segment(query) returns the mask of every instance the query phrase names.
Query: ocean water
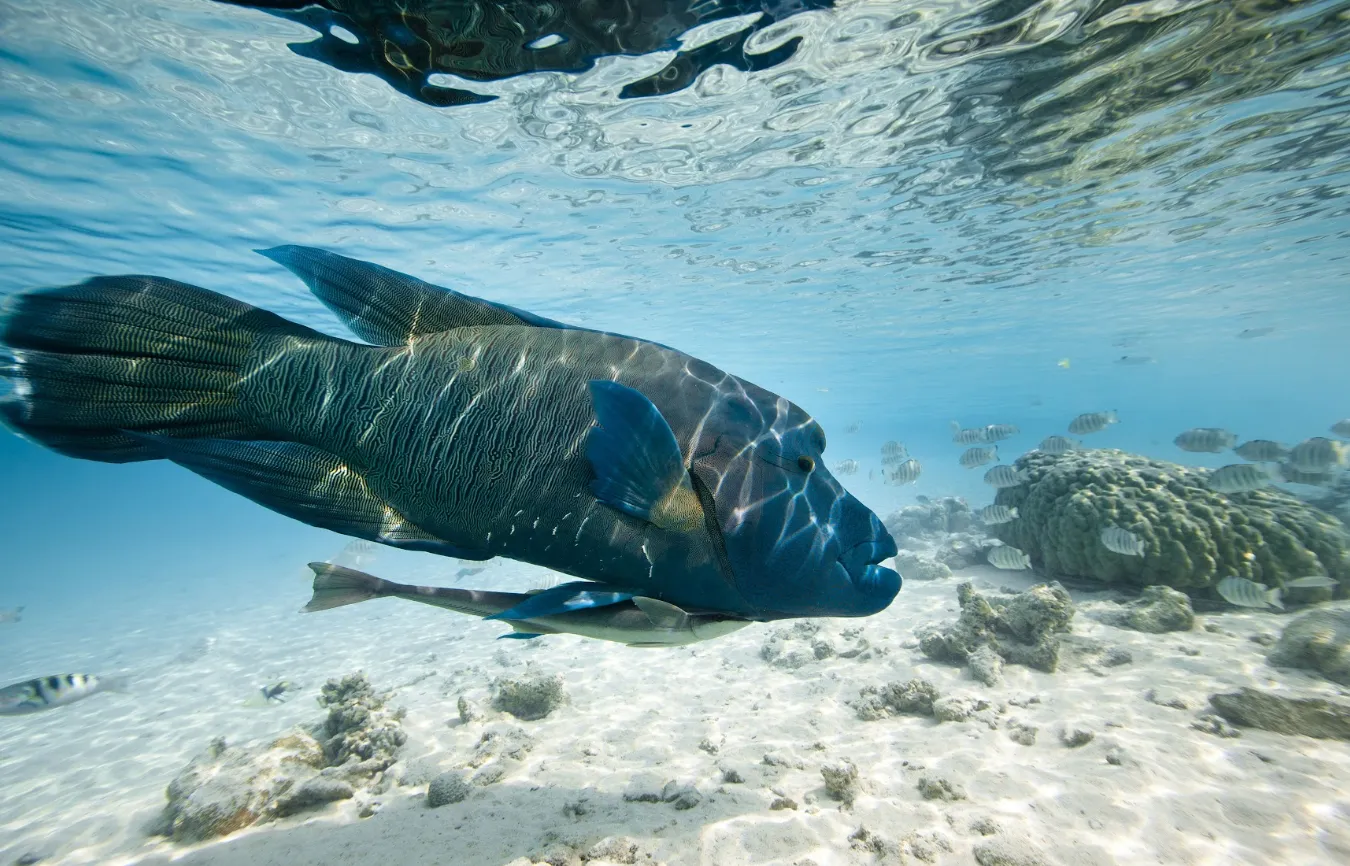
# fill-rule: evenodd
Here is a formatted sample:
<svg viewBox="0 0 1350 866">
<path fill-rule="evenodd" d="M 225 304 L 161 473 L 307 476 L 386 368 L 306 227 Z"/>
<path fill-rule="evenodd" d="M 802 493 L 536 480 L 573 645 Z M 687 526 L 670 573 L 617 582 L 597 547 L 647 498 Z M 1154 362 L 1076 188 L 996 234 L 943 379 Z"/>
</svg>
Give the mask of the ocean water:
<svg viewBox="0 0 1350 866">
<path fill-rule="evenodd" d="M 408 47 L 425 2 L 360 33 L 361 13 L 382 4 L 329 3 L 286 15 L 213 0 L 0 0 L 0 296 L 98 275 L 157 274 L 224 293 L 332 335 L 352 334 L 289 273 L 253 250 L 282 244 L 316 246 L 575 325 L 669 344 L 797 402 L 825 427 L 827 465 L 858 460 L 846 488 L 883 518 L 921 498 L 962 497 L 974 508 L 994 501 L 981 469 L 962 469 L 949 425 L 1016 424 L 1022 432 L 998 446 L 1003 463 L 1031 449 L 1080 413 L 1114 409 L 1121 422 L 1091 436 L 1091 445 L 1213 469 L 1237 458 L 1179 451 L 1172 437 L 1192 426 L 1294 444 L 1350 416 L 1350 4 L 1311 0 L 563 4 L 577 54 L 528 64 L 414 70 Z M 923 859 L 920 841 L 890 851 L 849 837 L 850 826 L 899 841 L 919 833 L 933 859 L 925 862 L 1344 863 L 1350 857 L 1350 752 L 1344 742 L 1278 735 L 1206 740 L 1185 725 L 1138 724 L 1136 732 L 1160 767 L 1171 751 L 1200 769 L 1190 776 L 1092 782 L 1107 762 L 1065 764 L 1057 777 L 999 791 L 1007 833 L 1038 850 L 1041 861 L 996 861 L 955 828 L 972 818 L 934 812 L 917 798 L 897 744 L 878 765 L 855 813 L 802 797 L 820 784 L 764 777 L 804 809 L 769 809 L 722 793 L 708 750 L 670 755 L 641 740 L 620 747 L 595 730 L 607 706 L 653 701 L 651 714 L 623 718 L 655 738 L 753 737 L 808 749 L 847 733 L 835 716 L 798 731 L 805 709 L 830 700 L 849 725 L 847 698 L 865 684 L 850 669 L 797 673 L 771 688 L 784 702 L 744 715 L 707 706 L 690 653 L 758 688 L 760 626 L 693 650 L 624 650 L 576 638 L 494 643 L 500 628 L 414 605 L 376 602 L 331 614 L 296 612 L 310 596 L 305 563 L 337 556 L 350 539 L 289 520 L 163 461 L 110 465 L 62 457 L 11 434 L 0 437 L 0 609 L 23 606 L 22 620 L 0 625 L 0 680 L 73 672 L 131 674 L 126 693 L 0 721 L 0 861 L 115 862 L 319 862 L 327 832 L 373 863 L 386 843 L 406 846 L 394 863 L 511 863 L 563 843 L 580 859 L 601 836 L 627 835 L 654 863 L 884 863 L 889 856 Z M 529 830 L 506 842 L 490 822 L 459 814 L 434 826 L 412 780 L 379 793 L 381 811 L 358 818 L 355 804 L 245 830 L 242 843 L 176 844 L 146 833 L 165 787 L 213 736 L 236 743 L 274 736 L 322 715 L 311 699 L 325 679 L 362 669 L 409 706 L 410 750 L 453 768 L 478 736 L 454 728 L 457 695 L 485 687 L 505 651 L 566 678 L 576 725 L 536 732 L 535 762 L 470 799 Z M 1214 665 L 1169 650 L 1169 635 L 1134 645 L 1139 681 L 1107 690 L 1136 701 L 1149 684 L 1223 679 L 1219 630 L 1280 633 L 1275 613 L 1229 609 L 1191 639 Z M 914 628 L 954 615 L 956 580 L 937 588 L 909 581 L 886 612 L 860 622 L 894 644 L 871 681 L 902 679 L 926 661 L 907 645 Z M 422 582 L 522 591 L 557 579 L 531 566 L 495 560 L 479 575 L 455 577 L 467 563 L 393 550 L 371 554 L 379 575 Z M 618 796 L 636 776 L 668 765 L 721 805 L 631 805 Z M 552 788 L 535 764 L 547 760 L 603 794 L 608 806 L 562 820 L 563 802 L 500 793 Z M 1187 797 L 1228 796 L 1248 784 L 1282 795 L 1308 785 L 1286 808 L 1229 801 L 1159 829 Z M 1012 681 L 1059 698 L 1060 721 L 1091 706 L 1093 679 Z M 879 448 L 889 439 L 904 443 L 924 472 L 915 485 L 893 486 L 882 479 Z M 1235 755 L 1282 749 L 1283 781 L 1215 767 Z M 309 693 L 277 707 L 241 707 L 258 686 L 297 678 Z M 1126 809 L 1132 785 L 1145 800 L 1135 818 L 1112 825 L 1094 796 Z M 1242 672 L 1255 684 L 1280 676 L 1240 640 Z M 519 30 L 487 28 L 487 54 L 521 52 Z M 1003 756 L 981 771 L 1016 778 L 1039 760 Z M 1310 675 L 1278 684 L 1344 699 L 1344 689 Z M 685 69 L 670 91 L 639 95 L 666 68 Z M 664 706 L 644 666 L 676 680 Z M 344 51 L 373 47 L 358 71 L 343 67 Z M 991 587 L 1041 574 L 984 574 Z M 1056 838 L 1085 840 L 1079 854 L 1054 848 Z M 329 57 L 287 47 L 319 39 Z M 423 672 L 444 685 L 426 693 L 413 684 Z M 1078 802 L 1102 827 L 1078 826 Z M 941 764 L 942 737 L 922 740 Z M 601 757 L 576 752 L 596 736 Z"/>
</svg>

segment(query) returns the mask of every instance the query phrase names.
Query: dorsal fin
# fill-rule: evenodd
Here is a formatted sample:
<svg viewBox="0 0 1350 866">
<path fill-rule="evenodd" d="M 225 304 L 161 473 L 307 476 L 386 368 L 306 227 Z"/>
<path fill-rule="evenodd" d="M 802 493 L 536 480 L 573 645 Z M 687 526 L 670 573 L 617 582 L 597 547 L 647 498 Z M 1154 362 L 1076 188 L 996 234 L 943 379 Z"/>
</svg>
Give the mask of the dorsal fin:
<svg viewBox="0 0 1350 866">
<path fill-rule="evenodd" d="M 554 328 L 569 328 L 564 324 L 507 306 L 464 295 L 381 266 L 310 247 L 285 245 L 257 251 L 289 269 L 361 339 L 376 345 L 388 346 L 405 344 L 414 337 L 463 327 L 491 325 L 523 325 Z"/>
</svg>

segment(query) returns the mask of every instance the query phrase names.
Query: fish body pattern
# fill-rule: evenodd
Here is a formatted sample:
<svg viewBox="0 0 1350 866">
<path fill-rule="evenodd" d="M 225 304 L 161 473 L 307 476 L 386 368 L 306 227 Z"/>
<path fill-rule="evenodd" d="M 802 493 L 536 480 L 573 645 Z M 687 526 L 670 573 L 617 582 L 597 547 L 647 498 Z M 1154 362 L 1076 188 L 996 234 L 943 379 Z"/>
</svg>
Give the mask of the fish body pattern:
<svg viewBox="0 0 1350 866">
<path fill-rule="evenodd" d="M 966 468 L 975 468 L 989 463 L 998 459 L 997 446 L 981 447 L 967 448 L 959 457 L 959 464 Z"/>
<path fill-rule="evenodd" d="M 1059 435 L 1051 435 L 1042 440 L 1037 449 L 1048 454 L 1058 456 L 1073 450 L 1079 449 L 1083 446 L 1080 441 Z"/>
<path fill-rule="evenodd" d="M 998 489 L 1018 486 L 1026 482 L 1029 478 L 1029 474 L 1025 471 L 1016 469 L 1011 465 L 1001 464 L 993 467 L 984 474 L 984 482 Z"/>
<path fill-rule="evenodd" d="M 899 574 L 880 565 L 897 547 L 875 514 L 848 493 L 823 465 L 824 431 L 810 415 L 787 400 L 675 349 L 633 338 L 567 326 L 521 310 L 472 298 L 378 266 L 309 248 L 287 246 L 264 252 L 300 277 L 367 345 L 336 339 L 214 292 L 159 277 L 101 277 L 73 286 L 12 295 L 0 317 L 0 343 L 11 350 L 13 389 L 0 414 L 12 429 L 62 454 L 107 462 L 168 459 L 286 516 L 357 538 L 471 560 L 505 556 L 682 606 L 759 619 L 805 616 L 865 616 L 887 607 L 900 588 Z M 560 610 L 590 602 L 584 589 L 548 595 Z"/>
<path fill-rule="evenodd" d="M 1289 449 L 1281 443 L 1270 440 L 1257 439 L 1247 441 L 1236 447 L 1234 451 L 1240 458 L 1253 462 L 1280 462 L 1287 457 Z"/>
<path fill-rule="evenodd" d="M 883 444 L 881 448 L 881 453 L 884 458 L 894 458 L 898 461 L 903 459 L 908 456 L 906 446 L 898 441 L 890 440 Z"/>
<path fill-rule="evenodd" d="M 1018 508 L 1000 505 L 990 505 L 981 509 L 978 513 L 979 518 L 987 525 L 998 525 L 1010 522 L 1019 517 Z"/>
<path fill-rule="evenodd" d="M 951 424 L 952 434 L 952 441 L 957 444 L 969 445 L 988 442 L 988 427 L 972 428 L 961 428 L 958 422 L 952 420 Z"/>
<path fill-rule="evenodd" d="M 1238 435 L 1221 428 L 1192 428 L 1175 437 L 1174 444 L 1182 450 L 1195 453 L 1218 453 L 1231 448 L 1237 443 Z"/>
<path fill-rule="evenodd" d="M 1350 449 L 1345 443 L 1321 437 L 1315 437 L 1299 443 L 1290 449 L 1287 460 L 1295 467 L 1305 472 L 1328 472 L 1335 468 L 1345 465 Z"/>
<path fill-rule="evenodd" d="M 1112 525 L 1104 528 L 1100 534 L 1101 541 L 1108 550 L 1122 555 L 1133 556 L 1142 556 L 1146 548 L 1145 543 L 1137 535 L 1121 527 Z"/>
<path fill-rule="evenodd" d="M 1270 485 L 1272 481 L 1271 476 L 1257 465 L 1244 463 L 1227 465 L 1210 472 L 1205 481 L 1206 486 L 1217 492 L 1228 494 L 1254 491 Z"/>
<path fill-rule="evenodd" d="M 1119 420 L 1115 411 L 1085 413 L 1077 416 L 1069 423 L 1068 432 L 1076 435 L 1084 435 L 1099 432 L 1118 422 Z"/>
<path fill-rule="evenodd" d="M 887 476 L 888 481 L 897 485 L 903 485 L 916 482 L 922 473 L 921 463 L 916 458 L 908 458 L 896 466 Z"/>
<path fill-rule="evenodd" d="M 569 634 L 641 647 L 678 646 L 717 638 L 748 626 L 751 622 L 717 613 L 691 612 L 652 598 L 637 596 L 612 604 L 578 608 L 561 613 L 534 617 L 506 618 L 502 615 L 513 610 L 527 609 L 533 595 L 529 594 L 408 585 L 392 582 L 352 569 L 325 563 L 310 563 L 314 572 L 313 597 L 303 610 L 309 612 L 325 610 L 375 598 L 395 597 L 479 617 L 500 620 L 514 630 L 502 637 L 528 639 L 553 634 Z"/>
<path fill-rule="evenodd" d="M 987 553 L 988 562 L 998 568 L 1006 570 L 1025 570 L 1031 567 L 1030 557 L 1020 549 L 1006 545 L 1000 545 L 990 549 Z"/>
<path fill-rule="evenodd" d="M 857 473 L 861 467 L 858 461 L 853 459 L 845 459 L 835 464 L 833 471 L 839 475 L 853 475 Z"/>
<path fill-rule="evenodd" d="M 120 681 L 76 673 L 47 676 L 12 684 L 0 690 L 0 715 L 25 715 L 59 707 L 81 700 L 101 691 L 116 690 L 121 687 Z"/>
<path fill-rule="evenodd" d="M 1014 437 L 1020 433 L 1020 429 L 1017 425 L 1003 424 L 992 424 L 985 427 L 985 441 L 990 442 L 999 442 Z"/>
<path fill-rule="evenodd" d="M 1280 463 L 1277 467 L 1279 478 L 1286 482 L 1315 486 L 1329 486 L 1335 478 L 1330 472 L 1314 471 L 1305 471 L 1289 463 Z"/>
<path fill-rule="evenodd" d="M 1281 599 L 1281 592 L 1279 588 L 1270 589 L 1264 584 L 1234 575 L 1221 579 L 1216 586 L 1216 590 L 1223 599 L 1237 606 L 1258 608 L 1273 607 L 1283 610 L 1284 606 Z"/>
</svg>

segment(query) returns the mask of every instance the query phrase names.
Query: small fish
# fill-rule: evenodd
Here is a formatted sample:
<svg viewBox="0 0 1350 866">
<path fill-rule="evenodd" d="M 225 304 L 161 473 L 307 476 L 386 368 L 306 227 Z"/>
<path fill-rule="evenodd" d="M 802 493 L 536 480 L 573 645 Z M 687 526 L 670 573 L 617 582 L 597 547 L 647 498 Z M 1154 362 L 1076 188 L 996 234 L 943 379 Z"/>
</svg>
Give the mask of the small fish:
<svg viewBox="0 0 1350 866">
<path fill-rule="evenodd" d="M 1080 449 L 1082 445 L 1080 441 L 1059 435 L 1051 435 L 1042 440 L 1037 449 L 1045 453 L 1057 456 L 1072 450 Z"/>
<path fill-rule="evenodd" d="M 18 607 L 9 609 L 0 609 L 0 624 L 5 624 L 16 623 L 22 620 L 21 613 L 25 609 L 22 605 Z"/>
<path fill-rule="evenodd" d="M 1205 482 L 1206 486 L 1215 491 L 1227 494 L 1253 491 L 1271 485 L 1272 477 L 1258 465 L 1245 463 L 1243 464 L 1230 464 L 1210 472 Z"/>
<path fill-rule="evenodd" d="M 931 501 L 930 497 L 923 495 L 915 495 L 915 501 L 920 504 L 929 504 Z"/>
<path fill-rule="evenodd" d="M 853 422 L 844 428 L 844 433 L 849 434 L 855 434 L 859 432 L 861 427 L 860 422 Z"/>
<path fill-rule="evenodd" d="M 1018 486 L 1026 482 L 1029 478 L 1029 474 L 1024 470 L 1019 470 L 1007 464 L 1001 464 L 993 467 L 984 474 L 984 482 L 996 488 L 1006 488 Z"/>
<path fill-rule="evenodd" d="M 1333 482 L 1334 478 L 1332 474 L 1325 472 L 1311 472 L 1302 470 L 1288 463 L 1281 463 L 1276 468 L 1279 476 L 1284 482 L 1315 486 L 1328 486 Z"/>
<path fill-rule="evenodd" d="M 1336 435 L 1343 438 L 1350 438 L 1350 418 L 1337 421 L 1330 427 L 1330 431 Z"/>
<path fill-rule="evenodd" d="M 1274 327 L 1267 326 L 1248 329 L 1245 329 L 1237 334 L 1237 339 L 1253 339 L 1268 335 L 1275 331 Z"/>
<path fill-rule="evenodd" d="M 1128 366 L 1141 365 L 1145 365 L 1155 363 L 1155 359 L 1149 356 L 1129 355 L 1123 355 L 1114 361 L 1115 364 Z"/>
<path fill-rule="evenodd" d="M 961 428 L 957 420 L 950 422 L 952 433 L 952 441 L 957 444 L 969 445 L 979 443 L 987 442 L 988 427 L 974 428 Z"/>
<path fill-rule="evenodd" d="M 1070 358 L 1063 358 L 1057 361 L 1057 366 L 1065 370 L 1070 369 L 1071 363 Z"/>
<path fill-rule="evenodd" d="M 123 691 L 125 680 L 76 673 L 43 677 L 13 684 L 0 690 L 0 715 L 20 715 L 33 713 L 73 703 L 101 691 Z"/>
<path fill-rule="evenodd" d="M 686 611 L 664 601 L 614 590 L 592 582 L 578 581 L 540 593 L 515 593 L 404 585 L 327 563 L 310 563 L 314 573 L 313 596 L 303 610 L 308 612 L 325 610 L 382 597 L 400 598 L 504 623 L 514 630 L 501 637 L 529 639 L 551 634 L 567 633 L 639 647 L 677 646 L 713 639 L 748 626 L 750 621 L 722 614 Z M 539 605 L 542 612 L 535 615 L 532 610 L 545 593 L 568 590 L 573 601 L 561 609 L 550 603 Z"/>
<path fill-rule="evenodd" d="M 281 680 L 271 685 L 262 687 L 258 691 L 254 696 L 244 702 L 244 706 L 259 707 L 288 701 L 301 686 L 291 681 Z"/>
<path fill-rule="evenodd" d="M 959 464 L 967 469 L 985 465 L 998 459 L 997 446 L 981 447 L 967 448 L 959 457 Z"/>
<path fill-rule="evenodd" d="M 904 459 L 907 455 L 907 450 L 904 444 L 894 440 L 885 442 L 881 447 L 881 452 L 884 458 L 895 458 Z"/>
<path fill-rule="evenodd" d="M 1118 423 L 1118 417 L 1114 409 L 1106 412 L 1096 412 L 1080 414 L 1071 421 L 1068 427 L 1068 432 L 1077 435 L 1084 435 L 1102 431 L 1112 424 Z"/>
<path fill-rule="evenodd" d="M 1031 564 L 1029 556 L 1021 550 L 1015 547 L 1004 545 L 1000 545 L 990 549 L 987 553 L 987 559 L 990 564 L 998 568 L 1008 570 L 1024 570 L 1030 568 Z"/>
<path fill-rule="evenodd" d="M 1297 468 L 1307 472 L 1325 472 L 1335 467 L 1344 465 L 1350 451 L 1350 447 L 1344 443 L 1322 437 L 1314 437 L 1299 443 L 1290 449 L 1287 462 Z"/>
<path fill-rule="evenodd" d="M 1264 584 L 1255 582 L 1243 577 L 1229 576 L 1219 581 L 1216 587 L 1218 594 L 1225 600 L 1234 605 L 1245 607 L 1263 608 L 1267 606 L 1272 606 L 1284 610 L 1280 588 L 1270 589 Z"/>
<path fill-rule="evenodd" d="M 361 568 L 366 567 L 373 563 L 380 552 L 379 545 L 367 540 L 357 539 L 346 544 L 340 552 L 328 561 L 351 568 Z"/>
<path fill-rule="evenodd" d="M 1020 433 L 1020 429 L 1017 425 L 1003 424 L 993 424 L 985 427 L 985 442 L 997 442 L 1002 441 L 1017 435 Z"/>
<path fill-rule="evenodd" d="M 1278 462 L 1284 459 L 1288 454 L 1289 449 L 1280 443 L 1270 440 L 1257 439 L 1245 442 L 1234 448 L 1234 452 L 1243 459 L 1254 462 Z"/>
<path fill-rule="evenodd" d="M 1340 586 L 1339 581 L 1324 575 L 1313 575 L 1299 578 L 1289 581 L 1285 585 L 1286 588 L 1327 588 Z"/>
<path fill-rule="evenodd" d="M 1135 556 L 1142 556 L 1146 548 L 1145 542 L 1134 533 L 1119 526 L 1112 525 L 1103 529 L 1100 534 L 1100 538 L 1103 544 L 1108 550 L 1122 555 Z"/>
<path fill-rule="evenodd" d="M 860 463 L 856 460 L 852 459 L 845 459 L 835 464 L 833 470 L 836 474 L 845 475 L 853 475 L 857 473 L 861 467 Z"/>
<path fill-rule="evenodd" d="M 987 525 L 997 525 L 1011 522 L 1019 517 L 1018 508 L 999 505 L 990 505 L 981 509 L 978 513 L 979 518 Z"/>
<path fill-rule="evenodd" d="M 909 458 L 901 463 L 887 476 L 887 480 L 892 484 L 902 485 L 916 482 L 921 475 L 922 469 L 920 462 L 913 458 Z"/>
<path fill-rule="evenodd" d="M 1238 438 L 1236 434 L 1221 428 L 1192 428 L 1175 437 L 1174 442 L 1181 450 L 1196 453 L 1219 453 L 1233 447 L 1236 443 Z"/>
</svg>

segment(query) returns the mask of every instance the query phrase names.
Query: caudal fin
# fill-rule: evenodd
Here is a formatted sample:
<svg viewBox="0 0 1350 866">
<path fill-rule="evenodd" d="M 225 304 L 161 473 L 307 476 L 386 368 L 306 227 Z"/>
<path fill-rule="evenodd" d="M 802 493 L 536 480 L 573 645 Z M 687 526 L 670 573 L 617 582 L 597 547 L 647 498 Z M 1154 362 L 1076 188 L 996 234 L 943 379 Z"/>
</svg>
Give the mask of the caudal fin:
<svg viewBox="0 0 1350 866">
<path fill-rule="evenodd" d="M 326 562 L 313 562 L 308 565 L 314 571 L 313 596 L 302 610 L 308 612 L 327 610 L 379 597 L 387 593 L 390 582 L 363 572 Z"/>
<path fill-rule="evenodd" d="M 9 297 L 0 311 L 0 347 L 10 356 L 0 372 L 13 386 L 0 405 L 0 420 L 18 432 L 62 454 L 107 462 L 126 462 L 161 457 L 151 441 L 124 432 L 184 438 L 249 439 L 268 438 L 240 410 L 238 392 L 243 375 L 262 361 L 260 341 L 285 337 L 324 340 L 331 339 L 258 308 L 205 289 L 154 276 L 97 277 L 77 285 L 28 291 Z"/>
</svg>

